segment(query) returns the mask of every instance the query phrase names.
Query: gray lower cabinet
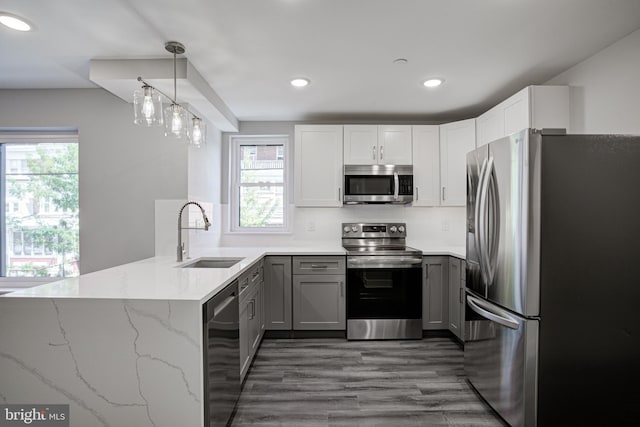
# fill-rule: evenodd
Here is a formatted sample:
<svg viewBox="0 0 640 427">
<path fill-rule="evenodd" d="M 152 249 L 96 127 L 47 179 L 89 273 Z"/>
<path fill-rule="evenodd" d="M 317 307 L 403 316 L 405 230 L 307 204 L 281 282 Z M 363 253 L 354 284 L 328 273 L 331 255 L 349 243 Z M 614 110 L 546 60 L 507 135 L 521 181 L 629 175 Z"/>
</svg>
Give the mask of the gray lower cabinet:
<svg viewBox="0 0 640 427">
<path fill-rule="evenodd" d="M 292 256 L 266 256 L 264 262 L 264 291 L 265 325 L 266 330 L 292 330 L 292 284 L 291 280 L 292 262 Z"/>
<path fill-rule="evenodd" d="M 346 330 L 346 258 L 342 256 L 294 256 L 292 269 L 293 273 L 293 330 Z"/>
<path fill-rule="evenodd" d="M 310 274 L 306 275 L 293 275 L 293 329 L 298 330 L 344 330 L 346 326 L 345 317 L 346 313 L 345 298 L 345 275 L 321 274 Z"/>
<path fill-rule="evenodd" d="M 246 375 L 259 346 L 263 335 L 263 317 L 262 308 L 264 304 L 263 299 L 263 272 L 262 261 L 255 266 L 239 278 L 239 312 L 240 356 L 240 369 L 241 381 Z"/>
<path fill-rule="evenodd" d="M 449 327 L 449 256 L 426 256 L 423 260 L 423 330 L 447 330 Z"/>
<path fill-rule="evenodd" d="M 464 314 L 463 308 L 464 300 L 464 284 L 465 274 L 464 270 L 466 266 L 465 262 L 457 258 L 450 257 L 449 262 L 449 329 L 458 339 L 463 340 Z"/>
</svg>

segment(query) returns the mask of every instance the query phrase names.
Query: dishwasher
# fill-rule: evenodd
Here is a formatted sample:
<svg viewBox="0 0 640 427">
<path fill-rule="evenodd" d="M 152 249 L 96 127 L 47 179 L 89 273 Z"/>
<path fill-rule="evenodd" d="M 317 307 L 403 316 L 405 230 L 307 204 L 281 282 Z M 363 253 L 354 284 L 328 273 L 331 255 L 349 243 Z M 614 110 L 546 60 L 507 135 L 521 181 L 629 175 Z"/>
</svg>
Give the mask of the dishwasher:
<svg viewBox="0 0 640 427">
<path fill-rule="evenodd" d="M 226 426 L 234 410 L 241 390 L 240 377 L 239 322 L 238 289 L 238 282 L 234 281 L 222 291 L 205 303 L 203 308 L 204 380 L 204 398 L 205 426 L 210 427 Z"/>
</svg>

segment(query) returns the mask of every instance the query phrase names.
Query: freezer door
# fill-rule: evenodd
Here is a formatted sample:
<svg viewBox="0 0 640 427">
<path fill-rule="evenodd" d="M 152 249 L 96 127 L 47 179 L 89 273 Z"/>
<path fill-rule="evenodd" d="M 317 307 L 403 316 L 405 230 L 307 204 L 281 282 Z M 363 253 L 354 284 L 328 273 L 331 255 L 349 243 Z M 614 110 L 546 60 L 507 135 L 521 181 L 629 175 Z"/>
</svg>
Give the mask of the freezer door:
<svg viewBox="0 0 640 427">
<path fill-rule="evenodd" d="M 480 258 L 478 236 L 477 231 L 478 223 L 478 219 L 476 215 L 478 208 L 477 204 L 480 187 L 479 185 L 481 174 L 486 166 L 488 154 L 488 147 L 484 146 L 467 153 L 467 201 L 466 205 L 467 209 L 466 224 L 466 287 L 470 289 L 479 295 L 486 297 L 486 283 L 483 279 L 480 268 Z"/>
<path fill-rule="evenodd" d="M 539 321 L 522 318 L 470 294 L 467 294 L 465 332 L 464 365 L 467 379 L 493 409 L 513 427 L 535 427 L 537 407 L 537 370 Z"/>
<path fill-rule="evenodd" d="M 487 164 L 481 179 L 478 200 L 479 223 L 480 265 L 487 282 L 487 299 L 501 306 L 527 317 L 539 316 L 540 295 L 539 290 L 539 228 L 540 184 L 540 134 L 527 130 L 490 143 Z"/>
</svg>

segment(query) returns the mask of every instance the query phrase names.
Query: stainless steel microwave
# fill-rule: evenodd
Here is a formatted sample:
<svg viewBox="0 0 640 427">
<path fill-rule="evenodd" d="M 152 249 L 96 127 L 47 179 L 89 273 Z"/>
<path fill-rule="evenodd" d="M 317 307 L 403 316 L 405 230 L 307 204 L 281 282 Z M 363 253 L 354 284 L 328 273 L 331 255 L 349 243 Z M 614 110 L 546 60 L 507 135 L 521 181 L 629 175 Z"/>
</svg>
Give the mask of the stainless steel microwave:
<svg viewBox="0 0 640 427">
<path fill-rule="evenodd" d="M 413 165 L 344 165 L 344 204 L 405 204 L 413 201 Z"/>
</svg>

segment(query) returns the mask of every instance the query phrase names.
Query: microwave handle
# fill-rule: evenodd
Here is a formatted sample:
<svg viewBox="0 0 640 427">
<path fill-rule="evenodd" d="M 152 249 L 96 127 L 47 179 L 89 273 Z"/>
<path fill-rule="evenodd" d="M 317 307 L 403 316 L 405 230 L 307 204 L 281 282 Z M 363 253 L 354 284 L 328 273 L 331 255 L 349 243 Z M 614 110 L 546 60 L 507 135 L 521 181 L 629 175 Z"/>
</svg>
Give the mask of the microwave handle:
<svg viewBox="0 0 640 427">
<path fill-rule="evenodd" d="M 394 172 L 394 200 L 397 200 L 399 195 L 399 177 L 397 172 Z"/>
</svg>

